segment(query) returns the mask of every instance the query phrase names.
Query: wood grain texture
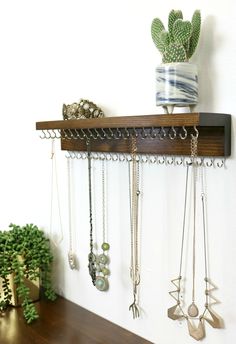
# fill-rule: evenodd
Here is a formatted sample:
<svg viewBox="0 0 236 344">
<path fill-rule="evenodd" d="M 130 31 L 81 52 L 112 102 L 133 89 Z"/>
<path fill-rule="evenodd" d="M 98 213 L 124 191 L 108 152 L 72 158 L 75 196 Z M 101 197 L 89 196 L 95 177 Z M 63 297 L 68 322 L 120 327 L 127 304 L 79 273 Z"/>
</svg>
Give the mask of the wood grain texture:
<svg viewBox="0 0 236 344">
<path fill-rule="evenodd" d="M 191 155 L 190 144 L 190 135 L 188 135 L 187 139 L 183 140 L 179 138 L 172 140 L 168 138 L 161 140 L 158 138 L 153 139 L 147 138 L 143 139 L 140 137 L 137 138 L 137 153 L 144 154 L 173 155 L 177 156 L 180 155 L 187 156 Z M 226 150 L 224 138 L 224 127 L 218 127 L 214 128 L 210 127 L 201 127 L 199 130 L 198 153 L 199 156 L 229 156 L 231 152 Z M 111 139 L 109 140 L 91 140 L 90 146 L 92 151 L 99 152 L 106 152 L 129 153 L 131 152 L 131 143 L 130 139 L 120 140 Z M 61 139 L 61 146 L 62 150 L 73 151 L 86 151 L 87 149 L 85 140 Z"/>
<path fill-rule="evenodd" d="M 123 344 L 150 344 L 150 342 L 82 308 L 69 301 L 59 297 L 55 302 L 43 300 L 39 302 L 35 303 L 40 316 L 39 319 L 30 325 L 27 325 L 23 317 L 21 308 L 12 308 L 0 317 L 0 343 L 3 344 Z"/>
<path fill-rule="evenodd" d="M 169 128 L 173 127 L 177 130 L 181 130 L 184 125 L 190 132 L 195 125 L 199 131 L 199 135 L 198 156 L 226 157 L 231 155 L 231 116 L 227 114 L 207 113 L 186 113 L 184 114 L 160 115 L 130 116 L 114 117 L 108 117 L 96 119 L 82 119 L 76 120 L 36 122 L 36 130 L 59 130 L 60 134 L 63 138 L 61 141 L 61 146 L 63 150 L 76 151 L 86 151 L 86 146 L 85 141 L 78 138 L 67 139 L 66 136 L 71 136 L 71 132 L 77 138 L 76 128 L 85 130 L 79 133 L 81 138 L 87 129 L 93 130 L 96 129 L 102 134 L 102 129 L 106 129 L 109 134 L 109 129 L 118 128 L 122 130 L 128 129 L 132 131 L 135 128 L 140 134 L 137 140 L 137 145 L 138 153 L 149 154 L 174 155 L 190 155 L 190 133 L 185 141 L 178 138 L 171 140 L 167 136 L 164 140 L 147 138 L 143 139 L 141 134 L 142 128 L 148 129 L 164 127 L 168 133 Z M 130 143 L 128 139 L 109 139 L 97 140 L 91 139 L 91 151 L 100 152 L 110 152 L 125 153 L 130 152 Z M 52 137 L 56 134 L 52 131 Z"/>
</svg>

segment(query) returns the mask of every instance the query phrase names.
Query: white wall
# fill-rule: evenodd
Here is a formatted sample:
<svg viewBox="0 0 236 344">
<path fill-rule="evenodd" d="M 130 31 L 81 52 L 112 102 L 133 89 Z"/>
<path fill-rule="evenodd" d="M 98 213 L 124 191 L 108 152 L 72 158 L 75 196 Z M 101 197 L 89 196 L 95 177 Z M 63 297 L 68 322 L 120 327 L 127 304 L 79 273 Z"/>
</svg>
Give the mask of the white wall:
<svg viewBox="0 0 236 344">
<path fill-rule="evenodd" d="M 218 288 L 214 294 L 220 301 L 214 308 L 224 319 L 225 328 L 217 331 L 206 325 L 206 343 L 217 344 L 230 344 L 236 341 L 236 300 L 235 296 L 236 276 L 235 268 L 236 252 L 235 248 L 236 230 L 235 212 L 236 206 L 236 175 L 234 131 L 235 119 L 234 89 L 236 85 L 236 50 L 235 31 L 236 9 L 234 0 L 226 0 L 222 3 L 211 0 L 158 2 L 153 0 L 87 1 L 60 0 L 56 1 L 9 0 L 0 4 L 1 53 L 0 57 L 1 117 L 1 168 L 0 189 L 1 229 L 6 229 L 9 223 L 24 224 L 28 222 L 36 223 L 49 233 L 50 213 L 50 179 L 51 173 L 50 140 L 40 140 L 35 129 L 35 121 L 61 119 L 62 104 L 74 102 L 83 97 L 94 101 L 104 109 L 107 116 L 147 114 L 162 113 L 161 109 L 155 107 L 155 67 L 161 59 L 151 39 L 149 26 L 156 15 L 167 21 L 168 10 L 181 8 L 186 18 L 190 18 L 196 8 L 201 9 L 203 21 L 202 34 L 199 46 L 193 61 L 199 65 L 200 92 L 199 111 L 230 113 L 233 117 L 232 157 L 227 160 L 227 169 L 207 169 L 208 208 L 208 233 L 210 241 L 210 276 Z M 143 310 L 141 319 L 133 321 L 128 308 L 132 298 L 129 276 L 129 229 L 127 164 L 109 163 L 109 215 L 108 219 L 111 263 L 110 290 L 106 293 L 99 293 L 91 284 L 87 269 L 87 262 L 89 231 L 87 201 L 87 177 L 86 162 L 75 162 L 73 167 L 75 208 L 74 243 L 80 265 L 79 271 L 71 271 L 67 265 L 68 231 L 65 153 L 60 152 L 58 142 L 57 149 L 58 169 L 62 212 L 64 241 L 56 250 L 56 274 L 55 279 L 58 291 L 67 298 L 96 313 L 156 343 L 165 344 L 186 344 L 195 342 L 187 333 L 186 323 L 179 324 L 167 318 L 165 310 L 173 304 L 168 294 L 171 287 L 170 280 L 177 275 L 183 197 L 184 171 L 182 167 L 164 167 L 145 164 L 142 170 L 143 181 L 140 304 Z M 58 229 L 58 214 L 55 207 L 52 238 L 56 238 Z M 99 225 L 99 191 L 95 189 L 96 221 Z M 98 163 L 94 166 L 99 174 L 100 168 Z"/>
</svg>

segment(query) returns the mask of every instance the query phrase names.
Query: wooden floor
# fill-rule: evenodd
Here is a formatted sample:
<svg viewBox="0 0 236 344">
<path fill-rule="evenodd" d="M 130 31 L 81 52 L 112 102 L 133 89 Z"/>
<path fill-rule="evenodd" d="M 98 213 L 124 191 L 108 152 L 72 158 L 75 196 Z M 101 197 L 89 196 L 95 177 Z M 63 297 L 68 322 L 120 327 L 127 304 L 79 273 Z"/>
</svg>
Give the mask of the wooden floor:
<svg viewBox="0 0 236 344">
<path fill-rule="evenodd" d="M 150 342 L 92 313 L 58 296 L 58 299 L 54 302 L 43 300 L 35 303 L 40 316 L 39 319 L 30 325 L 27 325 L 23 317 L 21 308 L 10 308 L 4 315 L 0 315 L 0 344 L 89 344 L 150 344 Z"/>
</svg>

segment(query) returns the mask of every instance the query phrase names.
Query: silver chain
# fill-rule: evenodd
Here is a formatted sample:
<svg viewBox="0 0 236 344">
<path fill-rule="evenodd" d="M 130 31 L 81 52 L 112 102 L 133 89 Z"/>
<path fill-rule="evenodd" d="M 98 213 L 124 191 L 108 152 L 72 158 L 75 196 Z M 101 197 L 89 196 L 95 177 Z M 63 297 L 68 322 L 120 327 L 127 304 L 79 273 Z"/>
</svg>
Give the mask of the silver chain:
<svg viewBox="0 0 236 344">
<path fill-rule="evenodd" d="M 139 255 L 139 233 L 138 229 L 139 207 L 139 197 L 140 193 L 139 186 L 139 164 L 136 158 L 137 147 L 136 138 L 132 137 L 131 145 L 132 165 L 132 182 L 130 176 L 130 167 L 129 172 L 130 208 L 130 212 L 131 212 L 130 216 L 131 224 L 130 222 L 131 232 L 131 258 L 130 275 L 132 280 L 133 286 L 133 295 L 134 299 L 132 304 L 130 305 L 129 310 L 132 310 L 133 316 L 134 319 L 140 316 L 140 314 L 137 297 L 138 297 L 138 286 L 140 283 Z"/>
</svg>

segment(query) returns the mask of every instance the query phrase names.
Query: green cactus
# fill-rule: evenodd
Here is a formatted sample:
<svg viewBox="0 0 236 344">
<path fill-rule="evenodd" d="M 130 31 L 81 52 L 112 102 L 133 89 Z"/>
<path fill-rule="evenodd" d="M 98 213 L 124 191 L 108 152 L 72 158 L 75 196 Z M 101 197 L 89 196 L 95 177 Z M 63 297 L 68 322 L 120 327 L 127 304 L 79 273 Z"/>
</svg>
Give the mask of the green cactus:
<svg viewBox="0 0 236 344">
<path fill-rule="evenodd" d="M 174 24 L 177 19 L 183 19 L 183 15 L 181 10 L 171 10 L 169 14 L 168 21 L 168 28 L 170 36 L 172 42 L 174 41 L 173 34 L 172 32 Z"/>
<path fill-rule="evenodd" d="M 156 18 L 152 21 L 151 30 L 152 38 L 157 48 L 161 52 L 162 56 L 162 63 L 177 62 L 183 62 L 188 61 L 195 51 L 199 40 L 201 23 L 201 18 L 200 11 L 196 10 L 193 15 L 192 21 L 184 21 L 182 13 L 180 10 L 171 10 L 169 14 L 168 21 L 168 31 L 166 31 L 164 26 L 160 19 Z"/>
<path fill-rule="evenodd" d="M 191 57 L 195 51 L 196 48 L 199 40 L 201 24 L 201 15 L 199 10 L 196 10 L 193 15 L 192 18 L 192 34 L 190 39 L 189 42 L 188 58 L 192 58 Z"/>
</svg>

